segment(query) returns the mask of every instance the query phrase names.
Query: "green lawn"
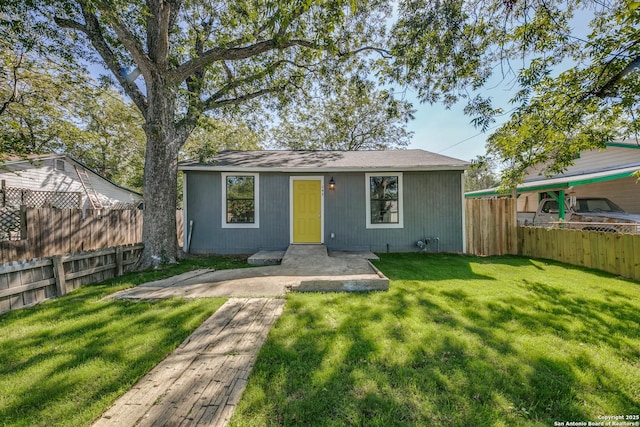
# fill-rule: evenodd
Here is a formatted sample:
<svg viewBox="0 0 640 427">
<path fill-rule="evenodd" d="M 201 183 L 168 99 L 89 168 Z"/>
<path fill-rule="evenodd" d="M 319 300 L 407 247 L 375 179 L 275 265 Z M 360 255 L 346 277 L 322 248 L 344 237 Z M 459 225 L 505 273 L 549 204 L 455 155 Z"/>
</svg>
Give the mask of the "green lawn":
<svg viewBox="0 0 640 427">
<path fill-rule="evenodd" d="M 51 300 L 34 307 L 0 315 L 0 426 L 87 426 L 147 372 L 167 355 L 224 302 L 223 298 L 194 300 L 172 299 L 154 302 L 140 302 L 104 299 L 105 295 L 138 284 L 202 267 L 230 268 L 246 265 L 246 261 L 229 258 L 210 260 L 191 260 L 163 270 L 132 274 L 98 285 L 86 286 L 58 299 Z"/>
<path fill-rule="evenodd" d="M 388 292 L 361 294 L 289 294 L 285 310 L 262 349 L 231 425 L 238 426 L 288 425 L 469 426 L 531 425 L 552 426 L 556 422 L 598 421 L 599 416 L 640 415 L 640 285 L 604 274 L 555 263 L 516 257 L 478 258 L 450 255 L 394 254 L 382 256 L 377 265 L 392 281 Z"/>
</svg>

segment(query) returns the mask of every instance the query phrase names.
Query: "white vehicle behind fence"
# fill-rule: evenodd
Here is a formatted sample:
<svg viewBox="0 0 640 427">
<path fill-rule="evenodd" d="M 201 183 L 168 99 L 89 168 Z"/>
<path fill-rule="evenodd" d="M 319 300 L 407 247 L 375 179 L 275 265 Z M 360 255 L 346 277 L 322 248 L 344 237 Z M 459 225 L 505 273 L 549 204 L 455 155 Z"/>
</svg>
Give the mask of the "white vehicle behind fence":
<svg viewBox="0 0 640 427">
<path fill-rule="evenodd" d="M 518 213 L 518 224 L 526 226 L 555 227 L 611 232 L 630 233 L 640 233 L 640 215 L 627 213 L 614 203 L 606 198 L 581 198 L 571 197 L 565 199 L 565 216 L 564 221 L 560 221 L 558 201 L 548 198 L 541 200 L 535 213 Z"/>
</svg>

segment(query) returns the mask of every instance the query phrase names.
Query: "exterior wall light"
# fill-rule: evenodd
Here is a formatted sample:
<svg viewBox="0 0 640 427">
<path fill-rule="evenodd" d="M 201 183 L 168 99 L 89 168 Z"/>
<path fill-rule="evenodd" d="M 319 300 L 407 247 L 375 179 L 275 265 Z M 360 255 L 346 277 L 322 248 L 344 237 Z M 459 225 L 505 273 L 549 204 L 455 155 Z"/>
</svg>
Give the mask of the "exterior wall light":
<svg viewBox="0 0 640 427">
<path fill-rule="evenodd" d="M 329 190 L 335 190 L 335 182 L 333 177 L 331 177 L 331 179 L 329 181 L 329 187 L 328 185 Z"/>
</svg>

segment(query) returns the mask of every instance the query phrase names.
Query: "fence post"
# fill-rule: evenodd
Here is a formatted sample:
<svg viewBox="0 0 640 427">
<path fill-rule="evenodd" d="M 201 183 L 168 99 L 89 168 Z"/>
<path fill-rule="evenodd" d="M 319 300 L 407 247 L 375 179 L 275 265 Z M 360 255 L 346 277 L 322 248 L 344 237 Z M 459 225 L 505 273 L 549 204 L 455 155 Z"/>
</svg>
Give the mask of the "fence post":
<svg viewBox="0 0 640 427">
<path fill-rule="evenodd" d="M 116 268 L 115 277 L 120 277 L 123 273 L 123 247 L 118 245 L 115 249 L 115 258 Z"/>
<path fill-rule="evenodd" d="M 22 205 L 20 207 L 20 239 L 22 240 L 27 239 L 27 226 L 26 221 L 27 223 L 26 212 L 26 206 Z"/>
<path fill-rule="evenodd" d="M 60 254 L 56 256 L 52 257 L 53 263 L 54 276 L 56 280 L 56 288 L 58 296 L 59 297 L 66 295 L 66 285 L 64 267 L 64 263 Z"/>
</svg>

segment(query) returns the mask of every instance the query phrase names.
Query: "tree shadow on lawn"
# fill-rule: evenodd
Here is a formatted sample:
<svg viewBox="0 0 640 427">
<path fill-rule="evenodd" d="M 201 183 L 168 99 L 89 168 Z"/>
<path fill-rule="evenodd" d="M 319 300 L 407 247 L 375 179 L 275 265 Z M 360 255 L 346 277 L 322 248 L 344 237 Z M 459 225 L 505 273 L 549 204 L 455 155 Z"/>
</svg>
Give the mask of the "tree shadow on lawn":
<svg viewBox="0 0 640 427">
<path fill-rule="evenodd" d="M 543 273 L 548 265 L 574 271 L 584 272 L 596 277 L 609 278 L 613 277 L 631 283 L 638 284 L 638 282 L 599 270 L 567 264 L 558 261 L 546 259 L 535 259 L 523 256 L 513 255 L 482 257 L 458 254 L 438 253 L 425 253 L 410 252 L 406 253 L 379 254 L 380 260 L 373 263 L 389 277 L 395 280 L 412 280 L 427 281 L 468 279 L 491 280 L 497 280 L 492 276 L 475 272 L 472 265 L 486 265 L 507 266 L 517 268 L 532 268 Z"/>
<path fill-rule="evenodd" d="M 469 263 L 460 262 L 467 257 L 459 255 L 451 254 L 415 253 L 408 253 L 379 254 L 380 260 L 373 263 L 387 276 L 396 280 L 406 280 L 429 281 L 463 279 L 494 280 L 491 276 L 480 275 L 473 272 Z"/>
<path fill-rule="evenodd" d="M 407 270 L 405 261 L 395 266 L 382 256 L 383 271 L 392 281 L 389 292 L 362 294 L 322 294 L 290 295 L 285 312 L 271 332 L 254 368 L 247 388 L 231 425 L 431 425 L 435 426 L 504 425 L 552 425 L 557 421 L 597 421 L 597 414 L 634 413 L 640 402 L 637 392 L 640 312 L 624 292 L 613 302 L 605 290 L 595 297 L 580 295 L 539 282 L 522 282 L 516 285 L 518 292 L 503 292 L 498 279 L 449 265 L 455 279 L 469 277 L 487 284 L 468 288 L 462 280 L 442 288 L 434 285 L 431 266 Z M 506 261 L 511 266 L 527 266 L 531 261 L 517 257 Z M 490 299 L 485 296 L 484 291 L 494 291 Z"/>
<path fill-rule="evenodd" d="M 117 395 L 125 391 L 140 377 L 154 366 L 187 336 L 212 311 L 201 304 L 186 304 L 178 299 L 149 302 L 98 300 L 104 292 L 101 285 L 78 290 L 63 298 L 52 300 L 32 308 L 8 313 L 0 319 L 0 325 L 8 328 L 0 341 L 0 377 L 11 382 L 12 396 L 0 396 L 0 424 L 8 423 L 12 425 L 19 420 L 18 425 L 84 425 L 99 415 Z"/>
<path fill-rule="evenodd" d="M 427 281 L 450 280 L 496 280 L 494 276 L 474 272 L 471 264 L 485 264 L 504 265 L 512 267 L 532 267 L 538 270 L 543 270 L 529 258 L 517 256 L 485 257 L 480 257 L 456 254 L 440 253 L 420 253 L 412 252 L 407 253 L 379 254 L 380 260 L 373 263 L 388 276 L 394 280 L 410 280 Z"/>
</svg>

